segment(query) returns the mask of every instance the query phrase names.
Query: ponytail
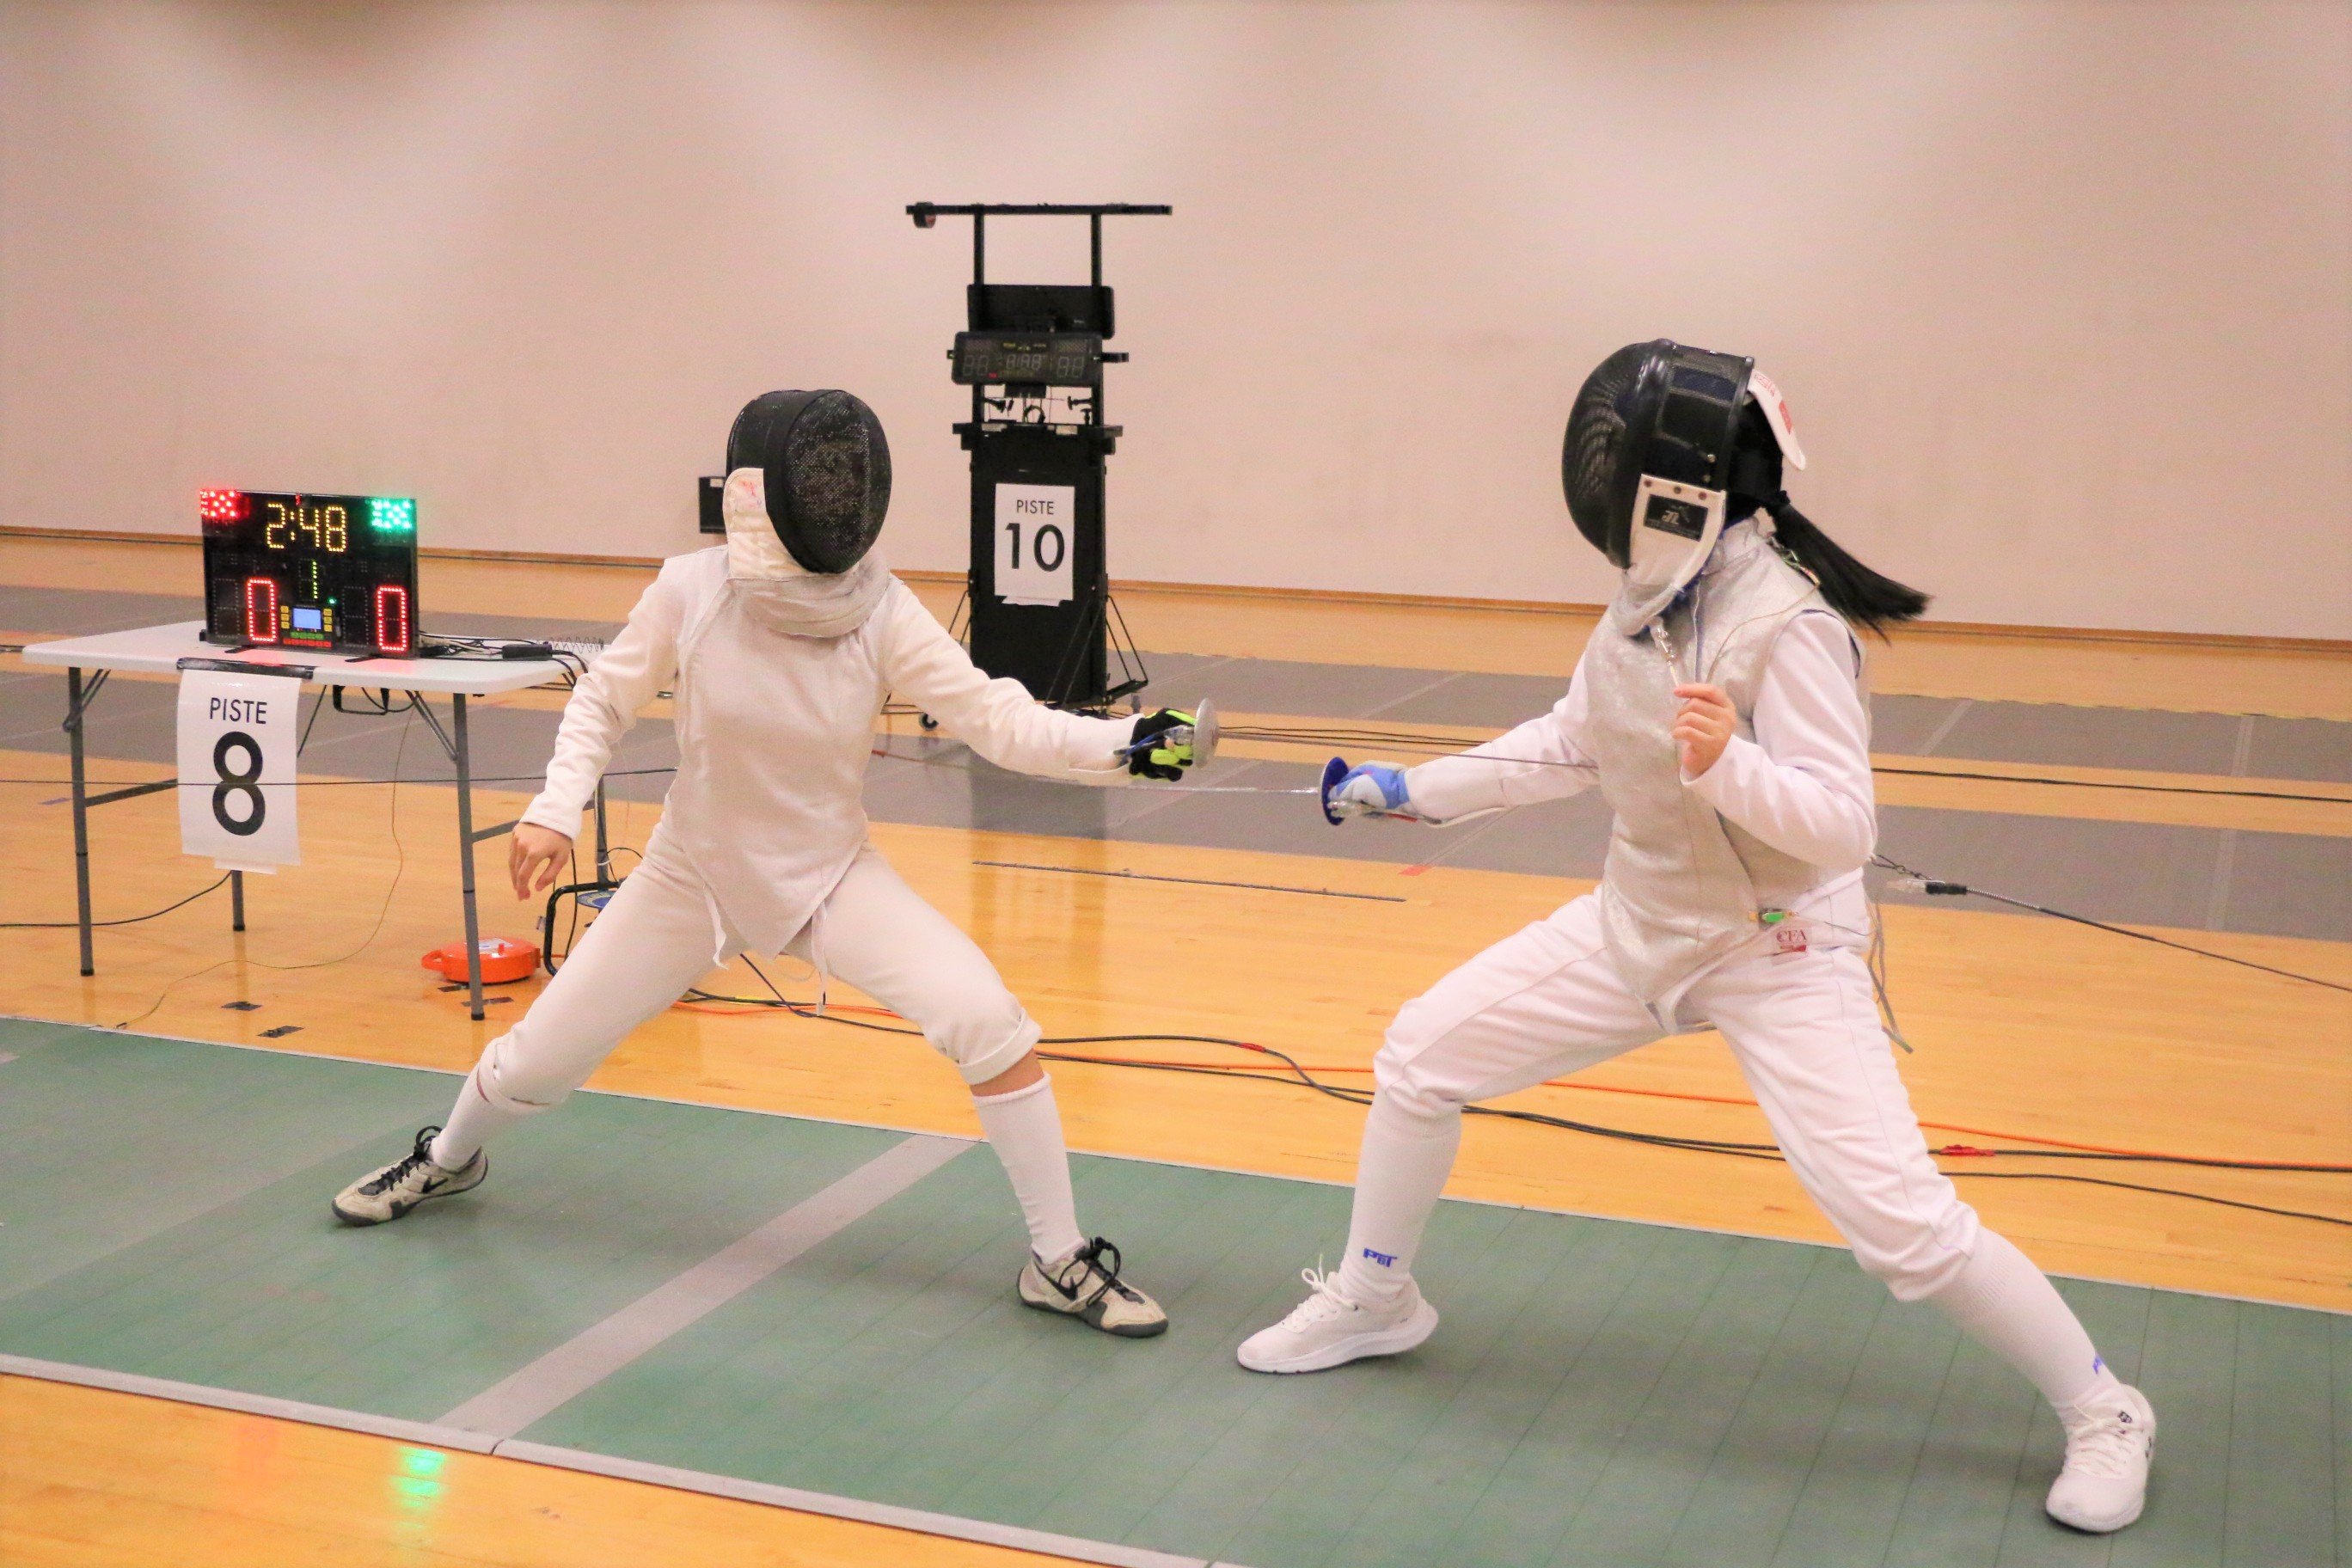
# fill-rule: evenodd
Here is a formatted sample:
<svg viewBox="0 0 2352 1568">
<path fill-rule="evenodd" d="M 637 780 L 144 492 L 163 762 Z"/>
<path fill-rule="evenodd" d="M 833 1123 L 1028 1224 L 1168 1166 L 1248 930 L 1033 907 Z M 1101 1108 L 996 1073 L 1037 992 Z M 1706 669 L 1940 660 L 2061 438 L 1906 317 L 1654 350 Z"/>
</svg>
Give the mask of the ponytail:
<svg viewBox="0 0 2352 1568">
<path fill-rule="evenodd" d="M 1863 626 L 1885 640 L 1887 626 L 1917 618 L 1930 603 L 1928 595 L 1869 568 L 1840 547 L 1793 505 L 1785 490 L 1778 490 L 1759 501 L 1770 517 L 1777 548 L 1816 584 L 1832 608 L 1850 623 Z"/>
</svg>

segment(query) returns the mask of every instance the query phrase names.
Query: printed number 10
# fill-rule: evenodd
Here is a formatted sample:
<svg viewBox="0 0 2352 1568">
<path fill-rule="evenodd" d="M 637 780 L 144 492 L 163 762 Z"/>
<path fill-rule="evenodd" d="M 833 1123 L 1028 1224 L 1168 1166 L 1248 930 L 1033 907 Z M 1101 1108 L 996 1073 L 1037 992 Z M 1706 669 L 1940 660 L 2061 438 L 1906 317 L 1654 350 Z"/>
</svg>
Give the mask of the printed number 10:
<svg viewBox="0 0 2352 1568">
<path fill-rule="evenodd" d="M 1036 568 L 1047 572 L 1058 571 L 1066 555 L 1066 542 L 1059 525 L 1045 524 L 1037 529 L 1032 543 L 1032 558 Z M 1015 571 L 1022 570 L 1021 549 L 1021 523 L 1009 522 L 1004 525 L 1011 536 L 1010 567 Z"/>
</svg>

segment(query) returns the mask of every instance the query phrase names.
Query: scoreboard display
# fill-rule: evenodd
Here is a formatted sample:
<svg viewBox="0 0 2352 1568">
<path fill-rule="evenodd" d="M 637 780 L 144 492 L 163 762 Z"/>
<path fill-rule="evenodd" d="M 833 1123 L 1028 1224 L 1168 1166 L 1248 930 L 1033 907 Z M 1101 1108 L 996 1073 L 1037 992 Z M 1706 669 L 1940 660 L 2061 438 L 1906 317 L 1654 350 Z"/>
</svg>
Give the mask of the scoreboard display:
<svg viewBox="0 0 2352 1568">
<path fill-rule="evenodd" d="M 411 499 L 206 489 L 199 497 L 207 604 L 205 640 L 243 646 L 284 646 L 324 651 L 411 656 L 416 647 L 416 506 Z"/>
<path fill-rule="evenodd" d="M 1099 334 L 1062 332 L 959 331 L 951 355 L 953 381 L 959 384 L 980 385 L 1036 384 L 1067 386 L 1100 386 L 1103 339 Z"/>
</svg>

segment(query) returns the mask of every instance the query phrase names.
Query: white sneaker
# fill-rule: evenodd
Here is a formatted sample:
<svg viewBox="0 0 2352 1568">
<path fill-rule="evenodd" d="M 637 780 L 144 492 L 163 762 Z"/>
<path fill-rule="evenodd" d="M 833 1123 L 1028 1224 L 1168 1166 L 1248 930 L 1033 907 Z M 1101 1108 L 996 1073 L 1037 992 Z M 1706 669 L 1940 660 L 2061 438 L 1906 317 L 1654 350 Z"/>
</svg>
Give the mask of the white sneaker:
<svg viewBox="0 0 2352 1568">
<path fill-rule="evenodd" d="M 2142 1514 L 2158 1422 L 2149 1403 L 2137 1388 L 2118 1384 L 2083 1405 L 2059 1412 L 2067 1436 L 2066 1461 L 2046 1497 L 2045 1510 L 2059 1522 L 2084 1531 L 2106 1534 L 2133 1523 Z"/>
<path fill-rule="evenodd" d="M 1163 1334 L 1169 1325 L 1166 1314 L 1155 1300 L 1120 1279 L 1122 1258 L 1116 1245 L 1097 1237 L 1059 1263 L 1047 1267 L 1033 1253 L 1020 1273 L 1016 1289 L 1025 1306 L 1076 1317 L 1097 1329 L 1118 1337 L 1144 1338 Z"/>
<path fill-rule="evenodd" d="M 425 1127 L 417 1133 L 411 1154 L 347 1186 L 331 1203 L 332 1211 L 341 1221 L 352 1226 L 371 1226 L 394 1220 L 427 1200 L 452 1195 L 478 1187 L 488 1175 L 487 1152 L 478 1151 L 465 1168 L 449 1171 L 431 1161 L 429 1149 L 440 1128 Z"/>
<path fill-rule="evenodd" d="M 1337 1276 L 1307 1268 L 1301 1276 L 1312 1289 L 1306 1300 L 1281 1321 L 1242 1342 L 1236 1355 L 1243 1367 L 1260 1373 L 1293 1373 L 1320 1371 L 1359 1359 L 1401 1353 L 1424 1342 L 1438 1324 L 1438 1315 L 1409 1279 L 1397 1300 L 1385 1306 L 1364 1306 L 1337 1293 Z"/>
</svg>

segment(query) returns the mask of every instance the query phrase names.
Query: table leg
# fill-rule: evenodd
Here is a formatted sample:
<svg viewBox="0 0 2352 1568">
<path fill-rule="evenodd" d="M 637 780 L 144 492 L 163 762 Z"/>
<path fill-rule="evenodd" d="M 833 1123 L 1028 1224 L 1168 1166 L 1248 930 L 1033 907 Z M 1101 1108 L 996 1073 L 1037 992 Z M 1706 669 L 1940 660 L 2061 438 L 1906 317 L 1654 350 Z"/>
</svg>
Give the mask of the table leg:
<svg viewBox="0 0 2352 1568">
<path fill-rule="evenodd" d="M 596 837 L 595 861 L 595 875 L 598 880 L 608 881 L 612 879 L 608 835 L 606 796 L 604 781 L 600 778 L 593 796 Z"/>
<path fill-rule="evenodd" d="M 453 757 L 457 784 L 465 948 L 467 956 L 470 1016 L 478 1022 L 485 1017 L 481 974 L 474 854 L 475 844 L 470 795 L 470 766 L 466 696 L 462 693 L 453 694 Z"/>
<path fill-rule="evenodd" d="M 84 695 L 82 668 L 68 668 L 68 713 L 66 726 L 69 741 L 72 820 L 76 861 L 79 972 L 85 977 L 95 975 L 87 810 L 87 791 L 83 722 Z"/>
<path fill-rule="evenodd" d="M 245 889 L 242 871 L 231 871 L 230 876 L 233 932 L 242 933 L 246 931 L 245 897 Z"/>
</svg>

